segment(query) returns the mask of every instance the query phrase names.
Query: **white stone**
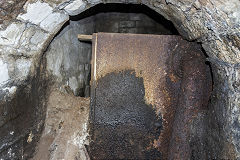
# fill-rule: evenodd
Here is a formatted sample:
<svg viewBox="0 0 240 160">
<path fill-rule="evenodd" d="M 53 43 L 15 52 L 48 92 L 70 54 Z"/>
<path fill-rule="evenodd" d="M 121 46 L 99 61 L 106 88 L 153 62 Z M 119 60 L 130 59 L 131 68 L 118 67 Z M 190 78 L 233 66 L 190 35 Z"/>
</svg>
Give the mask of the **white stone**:
<svg viewBox="0 0 240 160">
<path fill-rule="evenodd" d="M 31 65 L 31 60 L 27 59 L 17 59 L 16 61 L 16 65 L 18 72 L 16 73 L 17 77 L 15 78 L 18 78 L 23 79 L 27 77 L 29 73 Z"/>
<path fill-rule="evenodd" d="M 16 86 L 12 86 L 12 87 L 8 89 L 10 94 L 15 94 L 17 89 L 17 87 Z"/>
<path fill-rule="evenodd" d="M 34 3 L 29 3 L 26 10 L 26 13 L 18 16 L 17 19 L 33 23 L 33 24 L 40 25 L 40 27 L 47 31 L 52 33 L 57 31 L 61 28 L 62 24 L 68 20 L 68 16 L 66 14 L 55 12 L 53 12 L 53 9 L 49 4 L 40 2 L 41 1 L 38 1 Z"/>
<path fill-rule="evenodd" d="M 55 12 L 53 13 L 48 16 L 40 23 L 40 27 L 47 31 L 51 33 L 55 33 L 56 32 L 61 28 L 63 23 L 64 23 L 69 19 L 68 15 L 61 13 Z"/>
<path fill-rule="evenodd" d="M 8 81 L 6 80 L 9 80 L 8 70 L 7 65 L 7 63 L 4 63 L 0 58 L 0 85 L 2 85 L 6 82 Z"/>
<path fill-rule="evenodd" d="M 87 1 L 91 4 L 97 4 L 102 2 L 102 0 L 89 0 Z"/>
<path fill-rule="evenodd" d="M 36 33 L 31 37 L 30 42 L 35 45 L 38 45 L 44 43 L 47 38 L 48 38 L 48 34 L 45 33 L 41 31 L 36 31 Z"/>
<path fill-rule="evenodd" d="M 32 37 L 31 37 L 30 41 L 31 47 L 30 45 L 32 51 L 33 50 L 42 49 L 43 46 L 46 40 L 48 39 L 49 35 L 49 34 L 42 32 L 44 31 L 39 30 L 38 29 Z"/>
<path fill-rule="evenodd" d="M 49 34 L 44 32 L 43 30 L 38 27 L 31 25 L 28 24 L 26 29 L 24 31 L 22 35 L 20 41 L 19 39 L 19 43 L 17 47 L 18 48 L 18 52 L 23 54 L 24 55 L 31 55 L 29 54 L 31 51 L 35 51 L 41 49 L 42 49 L 43 46 L 45 42 L 49 37 Z"/>
<path fill-rule="evenodd" d="M 79 147 L 80 148 L 82 148 L 85 143 L 85 142 L 87 138 L 88 134 L 87 129 L 88 131 L 87 123 L 83 123 L 80 131 L 82 132 L 76 131 L 78 132 L 74 132 L 74 135 L 71 137 L 72 143 L 73 144 Z"/>
<path fill-rule="evenodd" d="M 17 18 L 18 19 L 31 22 L 32 23 L 37 25 L 39 24 L 45 19 L 53 12 L 53 8 L 48 5 L 50 4 L 39 2 L 41 1 L 38 1 L 34 3 L 28 3 L 27 10 L 26 8 L 26 13 L 24 14 L 19 15 Z"/>
<path fill-rule="evenodd" d="M 12 95 L 16 93 L 17 87 L 15 86 L 11 86 L 13 87 L 8 88 L 10 87 L 7 87 L 3 89 L 4 91 L 8 90 L 9 94 Z"/>
<path fill-rule="evenodd" d="M 69 15 L 73 16 L 81 13 L 86 7 L 86 3 L 82 0 L 76 0 L 74 1 L 65 7 L 64 9 Z"/>
<path fill-rule="evenodd" d="M 29 25 L 25 28 L 24 32 L 23 32 L 18 44 L 17 48 L 26 49 L 31 50 L 32 48 L 30 49 L 29 44 L 30 38 L 35 34 L 36 30 L 36 28 L 30 25 L 29 27 Z"/>
<path fill-rule="evenodd" d="M 17 46 L 22 34 L 23 34 L 25 28 L 25 24 L 23 23 L 12 23 L 11 25 L 6 28 L 6 30 L 2 31 L 0 31 L 0 45 L 2 45 L 13 46 L 13 47 Z"/>
<path fill-rule="evenodd" d="M 69 80 L 69 85 L 70 87 L 73 91 L 75 95 L 77 94 L 78 84 L 77 78 L 75 77 L 70 77 Z"/>
</svg>

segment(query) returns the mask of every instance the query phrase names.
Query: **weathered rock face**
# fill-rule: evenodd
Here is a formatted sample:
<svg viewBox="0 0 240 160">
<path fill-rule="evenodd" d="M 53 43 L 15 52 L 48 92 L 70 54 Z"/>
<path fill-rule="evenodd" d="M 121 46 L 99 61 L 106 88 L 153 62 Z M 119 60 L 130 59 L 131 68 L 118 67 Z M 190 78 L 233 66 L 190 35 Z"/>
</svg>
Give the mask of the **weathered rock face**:
<svg viewBox="0 0 240 160">
<path fill-rule="evenodd" d="M 11 81 L 6 84 L 4 89 L 1 88 L 0 91 L 1 98 L 0 99 L 0 138 L 0 155 L 1 159 L 26 159 L 30 158 L 35 149 L 34 148 L 41 134 L 43 127 L 45 119 L 46 109 L 45 101 L 47 100 L 47 89 L 49 81 L 45 74 L 43 74 L 44 67 L 42 67 L 46 65 L 40 65 L 36 71 L 36 75 L 33 75 L 33 77 L 28 79 L 22 83 L 17 81 Z"/>
<path fill-rule="evenodd" d="M 240 112 L 239 111 L 239 105 L 240 101 L 239 96 L 239 67 L 235 65 L 231 65 L 223 62 L 212 60 L 212 65 L 214 76 L 213 78 L 215 85 L 214 84 L 215 89 L 212 96 L 209 114 L 209 122 L 208 131 L 209 135 L 208 139 L 209 145 L 209 150 L 212 156 L 211 158 L 216 158 L 220 157 L 224 159 L 234 159 L 239 158 L 239 153 L 240 149 L 239 146 L 240 142 L 239 135 L 239 130 L 240 126 L 239 119 Z"/>
<path fill-rule="evenodd" d="M 23 6 L 27 0 L 9 0 L 11 1 L 7 0 L 2 0 L 0 3 L 0 24 L 4 24 L 1 27 L 2 30 L 3 26 L 5 26 L 13 19 L 15 19 L 18 14 L 23 11 Z"/>
<path fill-rule="evenodd" d="M 240 129 L 239 122 L 239 89 L 238 76 L 240 57 L 240 0 L 198 0 L 194 1 L 188 0 L 181 1 L 175 0 L 103 0 L 89 0 L 85 1 L 81 0 L 43 0 L 45 1 L 33 0 L 7 1 L 3 0 L 0 4 L 0 17 L 1 21 L 0 42 L 0 86 L 1 90 L 7 90 L 10 92 L 1 92 L 1 99 L 3 99 L 0 106 L 1 110 L 8 103 L 6 99 L 11 99 L 19 94 L 13 90 L 21 90 L 21 85 L 26 86 L 30 84 L 39 66 L 41 57 L 49 43 L 62 26 L 69 18 L 69 16 L 77 15 L 90 7 L 100 3 L 138 3 L 145 4 L 171 21 L 172 21 L 182 36 L 190 40 L 201 42 L 212 63 L 214 79 L 214 91 L 211 102 L 210 111 L 211 118 L 209 120 L 209 139 L 211 151 L 210 154 L 213 158 L 221 158 L 230 157 L 235 158 L 240 157 L 239 140 Z M 14 108 L 19 108 L 18 104 L 10 106 Z M 22 7 L 25 2 L 24 9 Z M 4 130 L 1 126 L 0 130 Z M 17 82 L 16 84 L 10 82 Z"/>
<path fill-rule="evenodd" d="M 55 37 L 45 54 L 47 61 L 47 69 L 49 73 L 56 77 L 55 81 L 55 85 L 59 88 L 61 88 L 69 86 L 74 93 L 75 96 L 89 96 L 88 93 L 89 88 L 90 72 L 91 50 L 91 43 L 81 42 L 78 39 L 76 35 L 80 33 L 89 34 L 93 33 L 93 26 L 94 24 L 91 18 L 88 18 L 81 21 L 75 22 L 70 20 L 70 24 L 61 31 L 57 37 Z"/>
</svg>

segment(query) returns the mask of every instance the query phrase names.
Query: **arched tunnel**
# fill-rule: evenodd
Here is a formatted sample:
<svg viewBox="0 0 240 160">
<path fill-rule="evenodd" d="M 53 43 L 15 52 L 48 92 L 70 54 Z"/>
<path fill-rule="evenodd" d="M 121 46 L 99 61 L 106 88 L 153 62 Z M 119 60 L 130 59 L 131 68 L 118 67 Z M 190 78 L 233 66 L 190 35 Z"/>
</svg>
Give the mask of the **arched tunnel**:
<svg viewBox="0 0 240 160">
<path fill-rule="evenodd" d="M 214 13 L 210 12 L 212 4 L 204 1 L 198 1 L 190 3 L 173 1 L 160 2 L 156 1 L 129 1 L 124 2 L 106 1 L 84 1 L 80 0 L 66 1 L 23 1 L 1 2 L 0 59 L 0 159 L 31 159 L 36 160 L 49 159 L 53 160 L 64 159 L 200 159 L 235 159 L 239 158 L 238 85 L 238 58 L 233 58 L 239 50 L 238 45 L 239 36 L 219 34 L 220 30 L 224 27 L 238 31 L 239 27 L 231 27 L 239 20 L 235 18 L 232 24 L 218 28 L 219 24 L 228 19 L 221 19 Z M 234 16 L 238 15 L 237 10 L 232 6 L 232 13 L 222 6 L 232 4 L 215 2 L 216 8 Z M 215 20 L 209 19 L 209 13 Z"/>
</svg>

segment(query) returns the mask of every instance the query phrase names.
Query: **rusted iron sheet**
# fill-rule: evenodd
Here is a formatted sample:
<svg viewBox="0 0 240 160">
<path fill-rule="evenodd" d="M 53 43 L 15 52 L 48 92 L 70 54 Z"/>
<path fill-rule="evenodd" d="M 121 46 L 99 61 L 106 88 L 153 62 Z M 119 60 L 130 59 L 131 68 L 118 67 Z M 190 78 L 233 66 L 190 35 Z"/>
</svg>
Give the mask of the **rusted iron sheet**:
<svg viewBox="0 0 240 160">
<path fill-rule="evenodd" d="M 177 36 L 155 35 L 114 34 L 110 33 L 99 33 L 93 35 L 92 75 L 91 86 L 91 101 L 90 132 L 91 140 L 89 148 L 91 159 L 162 159 L 180 157 L 180 159 L 190 155 L 185 153 L 182 157 L 178 155 L 186 149 L 190 150 L 187 140 L 189 136 L 189 123 L 202 106 L 203 98 L 203 92 L 199 93 L 193 87 L 204 87 L 204 76 L 205 69 L 203 56 L 198 48 L 191 47 L 193 44 L 186 41 Z M 178 140 L 182 143 L 184 148 L 179 148 L 180 144 Z M 185 86 L 187 95 L 183 95 L 185 92 Z M 199 75 L 201 80 L 196 79 Z M 192 64 L 188 68 L 187 64 Z M 203 61 L 198 62 L 199 58 Z M 191 76 L 195 77 L 192 80 Z M 193 98 L 188 98 L 189 95 Z M 197 96 L 201 97 L 194 99 Z"/>
<path fill-rule="evenodd" d="M 205 63 L 205 57 L 201 50 L 200 46 L 190 43 L 187 47 L 186 53 L 183 54 L 181 60 L 182 79 L 181 86 L 181 91 L 179 96 L 174 118 L 171 141 L 170 142 L 168 159 L 208 159 L 207 154 L 208 151 L 203 152 L 201 149 L 198 150 L 200 158 L 194 158 L 194 154 L 191 152 L 197 152 L 190 148 L 192 147 L 190 146 L 197 145 L 199 146 L 206 142 L 205 141 L 192 144 L 196 139 L 191 140 L 191 127 L 196 127 L 192 130 L 202 130 L 205 128 L 200 128 L 200 126 L 191 126 L 194 119 L 198 117 L 201 112 L 207 109 L 208 102 L 212 88 L 211 87 L 211 79 L 210 70 Z M 205 136 L 200 138 L 206 138 Z M 202 125 L 207 125 L 206 123 Z"/>
</svg>

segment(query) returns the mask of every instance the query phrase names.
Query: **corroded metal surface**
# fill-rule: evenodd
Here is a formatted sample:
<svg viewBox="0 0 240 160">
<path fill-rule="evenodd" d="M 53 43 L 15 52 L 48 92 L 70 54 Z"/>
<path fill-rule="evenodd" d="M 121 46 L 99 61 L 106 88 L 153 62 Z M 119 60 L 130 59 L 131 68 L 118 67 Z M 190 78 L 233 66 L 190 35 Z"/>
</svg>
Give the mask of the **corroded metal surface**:
<svg viewBox="0 0 240 160">
<path fill-rule="evenodd" d="M 201 112 L 207 109 L 208 101 L 210 96 L 211 88 L 211 78 L 209 68 L 207 68 L 205 63 L 205 58 L 201 50 L 200 46 L 196 45 L 191 45 L 191 42 L 187 47 L 186 53 L 182 54 L 181 62 L 180 63 L 182 72 L 181 93 L 178 98 L 177 109 L 176 107 L 175 113 L 171 140 L 170 142 L 168 159 L 199 159 L 199 158 L 194 157 L 193 150 L 190 144 L 193 141 L 196 141 L 196 139 L 191 140 L 191 129 L 194 119 L 198 117 Z M 199 146 L 198 146 L 198 150 L 199 154 L 202 154 L 200 159 L 205 159 L 207 159 L 207 152 L 200 153 L 202 152 Z M 203 130 L 202 126 L 192 126 L 199 130 Z M 196 145 L 203 145 L 204 142 L 199 142 L 192 145 Z M 206 123 L 202 125 L 207 125 Z"/>
<path fill-rule="evenodd" d="M 193 87 L 202 87 L 204 91 L 206 77 L 205 73 L 204 56 L 198 48 L 191 47 L 193 44 L 183 40 L 178 36 L 119 34 L 99 33 L 93 36 L 93 48 L 92 75 L 90 130 L 91 139 L 89 152 L 92 159 L 163 159 L 177 157 L 183 158 L 190 155 L 178 156 L 179 152 L 182 155 L 181 151 L 190 150 L 187 139 L 190 135 L 189 128 L 190 122 L 203 105 L 202 103 L 207 92 L 203 91 L 199 92 Z M 184 134 L 180 138 L 184 144 L 180 149 L 177 141 L 180 132 Z M 179 119 L 183 119 L 183 121 L 178 123 Z M 191 67 L 187 68 L 190 63 Z M 191 98 L 187 99 L 188 95 Z M 179 124 L 180 126 L 175 129 Z M 193 113 L 187 113 L 194 111 Z M 198 79 L 199 75 L 200 81 Z"/>
</svg>

